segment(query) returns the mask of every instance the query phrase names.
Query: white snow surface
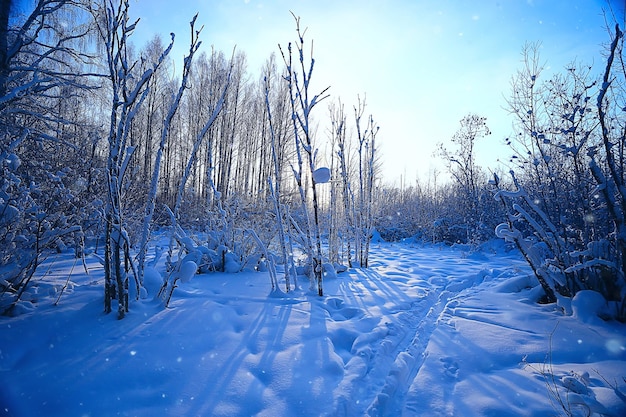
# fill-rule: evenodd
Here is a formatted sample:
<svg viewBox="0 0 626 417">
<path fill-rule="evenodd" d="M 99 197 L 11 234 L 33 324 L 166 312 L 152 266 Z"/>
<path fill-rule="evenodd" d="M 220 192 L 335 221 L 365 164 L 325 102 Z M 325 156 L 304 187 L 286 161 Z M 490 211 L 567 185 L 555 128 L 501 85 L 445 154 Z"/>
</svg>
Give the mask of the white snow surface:
<svg viewBox="0 0 626 417">
<path fill-rule="evenodd" d="M 586 293 L 574 302 L 574 314 L 566 316 L 556 304 L 540 305 L 534 301 L 541 295 L 534 278 L 519 254 L 496 243 L 479 251 L 410 243 L 373 245 L 370 269 L 352 269 L 325 280 L 323 298 L 309 291 L 304 277 L 298 283 L 303 287 L 290 293 L 272 292 L 268 272 L 219 273 L 201 274 L 176 288 L 168 309 L 152 297 L 158 285 L 153 275 L 164 270 L 162 261 L 149 271 L 148 298 L 131 302 L 130 312 L 122 321 L 103 313 L 103 270 L 94 256 L 88 257 L 89 276 L 75 265 L 71 253 L 53 254 L 41 265 L 17 317 L 0 317 L 0 416 L 509 416 L 536 416 L 565 415 L 561 402 L 573 415 L 626 416 L 626 325 L 589 316 L 601 309 L 596 296 Z M 70 283 L 55 307 L 54 303 L 69 275 Z"/>
</svg>

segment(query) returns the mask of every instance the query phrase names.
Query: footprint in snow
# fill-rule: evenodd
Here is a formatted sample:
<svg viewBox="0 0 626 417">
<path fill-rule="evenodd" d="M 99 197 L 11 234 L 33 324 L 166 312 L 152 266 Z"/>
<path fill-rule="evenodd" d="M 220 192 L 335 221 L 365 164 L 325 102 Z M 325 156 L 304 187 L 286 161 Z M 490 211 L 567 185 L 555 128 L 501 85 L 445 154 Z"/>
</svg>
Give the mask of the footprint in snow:
<svg viewBox="0 0 626 417">
<path fill-rule="evenodd" d="M 343 299 L 338 298 L 330 297 L 325 301 L 326 306 L 333 309 L 338 309 L 342 307 L 344 303 Z"/>
<path fill-rule="evenodd" d="M 440 360 L 443 364 L 445 376 L 446 375 L 450 377 L 455 378 L 458 376 L 458 372 L 459 368 L 458 363 L 451 358 L 450 357 L 440 358 Z"/>
</svg>

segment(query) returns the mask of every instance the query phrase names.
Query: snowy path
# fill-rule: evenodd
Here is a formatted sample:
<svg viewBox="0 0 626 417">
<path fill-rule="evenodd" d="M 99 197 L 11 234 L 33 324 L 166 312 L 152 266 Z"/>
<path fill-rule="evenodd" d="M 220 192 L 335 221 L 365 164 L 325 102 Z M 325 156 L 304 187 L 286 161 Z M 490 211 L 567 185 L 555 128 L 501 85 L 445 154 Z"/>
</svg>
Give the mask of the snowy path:
<svg viewBox="0 0 626 417">
<path fill-rule="evenodd" d="M 445 247 L 402 244 L 383 244 L 373 247 L 369 270 L 351 270 L 325 282 L 324 298 L 303 290 L 285 294 L 271 294 L 268 274 L 254 272 L 199 275 L 176 289 L 169 310 L 153 299 L 132 303 L 130 314 L 122 321 L 102 313 L 102 273 L 94 258 L 89 258 L 90 276 L 74 269 L 71 281 L 58 306 L 52 306 L 74 263 L 68 254 L 51 256 L 27 297 L 37 301 L 35 311 L 15 318 L 0 317 L 0 416 L 209 416 L 425 416 L 546 415 L 554 412 L 540 370 L 550 349 L 557 380 L 600 371 L 585 382 L 588 387 L 575 399 L 607 415 L 625 415 L 626 405 L 619 397 L 626 392 L 625 381 L 616 392 L 606 381 L 621 381 L 626 374 L 626 326 L 619 324 L 577 319 L 555 311 L 555 306 L 540 306 L 532 301 L 536 294 L 527 268 L 519 255 L 501 250 L 473 253 Z M 525 356 L 529 367 L 519 366 Z M 559 392 L 570 393 L 560 385 Z"/>
<path fill-rule="evenodd" d="M 425 247 L 415 248 L 403 245 L 386 247 L 373 250 L 372 258 L 376 260 L 369 270 L 356 272 L 349 289 L 340 295 L 349 300 L 351 294 L 368 299 L 365 305 L 378 304 L 381 310 L 376 313 L 384 318 L 381 325 L 368 332 L 368 343 L 361 347 L 356 342 L 353 346 L 353 356 L 346 366 L 346 374 L 338 392 L 334 413 L 338 415 L 400 415 L 410 386 L 426 357 L 430 338 L 449 302 L 481 281 L 490 271 L 486 269 L 484 255 L 467 255 L 461 251 L 453 251 L 439 247 Z M 503 258 L 500 266 L 508 269 L 525 268 L 522 262 Z M 349 401 L 350 396 L 362 387 L 370 387 L 364 395 L 352 396 L 359 399 L 359 404 Z"/>
</svg>

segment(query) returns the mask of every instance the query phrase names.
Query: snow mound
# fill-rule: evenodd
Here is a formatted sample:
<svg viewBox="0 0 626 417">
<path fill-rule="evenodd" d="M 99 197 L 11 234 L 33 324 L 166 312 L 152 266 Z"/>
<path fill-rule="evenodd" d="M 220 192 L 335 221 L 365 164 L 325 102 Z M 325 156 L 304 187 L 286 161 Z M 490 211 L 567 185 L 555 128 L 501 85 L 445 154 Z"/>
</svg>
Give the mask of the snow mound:
<svg viewBox="0 0 626 417">
<path fill-rule="evenodd" d="M 160 289 L 163 284 L 163 278 L 155 267 L 148 266 L 144 270 L 144 278 L 143 286 L 146 292 L 147 292 L 146 297 L 151 296 L 156 296 Z"/>
<path fill-rule="evenodd" d="M 189 283 L 192 279 L 196 273 L 198 268 L 196 262 L 192 261 L 184 261 L 180 267 L 178 274 L 179 274 L 179 278 L 182 283 Z"/>
<path fill-rule="evenodd" d="M 583 322 L 590 323 L 597 321 L 600 318 L 605 318 L 610 317 L 607 310 L 607 302 L 601 294 L 595 291 L 589 290 L 584 290 L 578 292 L 573 298 L 571 302 L 572 313 L 574 317 Z"/>
</svg>

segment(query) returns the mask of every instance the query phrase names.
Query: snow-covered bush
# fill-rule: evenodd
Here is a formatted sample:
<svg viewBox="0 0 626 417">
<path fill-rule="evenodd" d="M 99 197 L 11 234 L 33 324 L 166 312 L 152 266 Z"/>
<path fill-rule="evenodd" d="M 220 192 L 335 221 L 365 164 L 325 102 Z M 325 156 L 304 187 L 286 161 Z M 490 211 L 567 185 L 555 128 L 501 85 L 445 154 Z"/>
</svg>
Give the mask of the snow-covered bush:
<svg viewBox="0 0 626 417">
<path fill-rule="evenodd" d="M 611 315 L 620 320 L 626 320 L 626 187 L 624 182 L 623 145 L 625 140 L 621 90 L 626 83 L 623 67 L 612 63 L 623 54 L 623 34 L 617 26 L 611 44 L 603 79 L 593 80 L 590 66 L 570 65 L 565 72 L 541 83 L 541 69 L 536 46 L 525 47 L 525 67 L 513 79 L 513 92 L 509 104 L 511 112 L 516 115 L 519 134 L 509 141 L 514 154 L 511 161 L 521 173 L 519 178 L 511 170 L 512 191 L 502 186 L 499 178 L 494 176 L 493 184 L 496 189 L 496 198 L 506 209 L 506 222 L 496 228 L 497 235 L 515 243 L 525 256 L 546 293 L 545 301 L 554 302 L 560 296 L 572 297 L 583 289 L 600 292 L 610 307 Z"/>
<path fill-rule="evenodd" d="M 494 238 L 494 230 L 502 216 L 502 206 L 496 203 L 486 184 L 478 184 L 474 215 L 470 216 L 462 208 L 468 206 L 463 201 L 465 194 L 459 190 L 457 185 L 448 183 L 438 184 L 430 181 L 424 182 L 416 181 L 415 185 L 402 187 L 383 185 L 377 192 L 375 200 L 385 202 L 376 206 L 375 212 L 374 225 L 386 241 L 396 241 L 408 238 L 414 238 L 424 242 L 443 242 L 449 244 L 461 243 L 465 244 L 478 245 Z"/>
<path fill-rule="evenodd" d="M 460 122 L 460 127 L 451 138 L 454 149 L 448 149 L 440 142 L 438 149 L 438 155 L 446 164 L 447 172 L 451 175 L 453 182 L 451 186 L 452 193 L 448 195 L 447 210 L 446 216 L 436 219 L 434 235 L 440 240 L 451 243 L 479 243 L 485 240 L 488 234 L 485 227 L 485 219 L 489 219 L 492 212 L 486 198 L 486 189 L 487 179 L 481 167 L 477 165 L 475 147 L 479 139 L 491 134 L 486 122 L 486 118 L 475 114 L 468 114 Z"/>
<path fill-rule="evenodd" d="M 0 178 L 0 271 L 0 292 L 3 299 L 0 305 L 0 312 L 9 313 L 26 289 L 45 252 L 50 250 L 65 252 L 71 244 L 78 256 L 82 255 L 82 236 L 80 212 L 76 212 L 76 203 L 74 195 L 65 185 L 63 179 L 65 173 L 59 172 L 55 175 L 49 173 L 48 180 L 40 185 L 34 181 L 27 182 L 28 172 L 20 172 L 16 156 L 12 157 L 0 158 L 0 168 L 3 174 Z M 28 161 L 26 165 L 38 164 L 38 161 Z"/>
<path fill-rule="evenodd" d="M 78 256 L 82 255 L 83 235 L 80 224 L 90 215 L 89 202 L 90 164 L 84 164 L 89 158 L 86 145 L 93 124 L 85 113 L 86 103 L 95 87 L 83 68 L 94 61 L 80 46 L 89 29 L 84 11 L 78 3 L 43 0 L 32 5 L 25 16 L 12 15 L 11 1 L 2 6 L 5 17 L 0 24 L 1 51 L 0 74 L 0 228 L 0 291 L 2 299 L 2 311 L 9 312 L 26 289 L 46 250 L 64 251 L 72 247 Z M 76 20 L 70 37 L 65 27 L 53 23 L 71 16 Z"/>
</svg>

